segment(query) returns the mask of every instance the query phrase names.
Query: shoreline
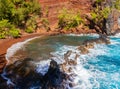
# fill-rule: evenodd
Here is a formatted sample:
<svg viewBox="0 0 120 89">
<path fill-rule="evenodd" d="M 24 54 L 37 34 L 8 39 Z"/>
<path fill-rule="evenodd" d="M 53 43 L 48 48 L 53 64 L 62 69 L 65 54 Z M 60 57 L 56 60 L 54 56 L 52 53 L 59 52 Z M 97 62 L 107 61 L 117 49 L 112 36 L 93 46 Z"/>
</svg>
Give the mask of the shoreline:
<svg viewBox="0 0 120 89">
<path fill-rule="evenodd" d="M 77 33 L 75 32 L 68 32 L 70 31 L 66 32 L 60 32 L 62 31 L 54 32 L 50 31 L 50 32 L 39 33 L 35 33 L 23 35 L 19 38 L 10 38 L 4 39 L 0 39 L 0 55 L 6 54 L 7 49 L 13 45 L 14 44 L 18 42 L 21 42 L 34 37 L 41 36 L 47 36 L 51 35 L 52 37 L 52 35 L 65 34 L 88 34 L 97 33 L 94 31 L 81 31 Z"/>
<path fill-rule="evenodd" d="M 44 36 L 52 36 L 56 35 L 69 34 L 91 34 L 95 32 L 88 32 L 90 33 L 85 32 L 87 33 L 83 32 L 85 33 L 81 32 L 78 33 L 68 32 L 63 33 L 65 32 L 46 32 L 44 33 L 35 33 L 23 35 L 19 38 L 14 39 L 16 38 L 1 39 L 0 40 L 0 48 L 1 46 L 0 50 L 0 88 L 2 86 L 6 86 L 7 84 L 6 85 L 7 82 L 6 81 L 1 75 L 2 74 L 5 67 L 8 61 L 6 59 L 6 53 L 8 48 L 15 44 L 19 42 L 23 42 L 24 41 L 35 37 Z"/>
<path fill-rule="evenodd" d="M 59 34 L 61 33 L 56 32 L 48 33 L 50 32 L 46 33 L 42 33 L 44 34 L 36 33 L 30 34 L 21 36 L 20 38 L 12 38 L 8 39 L 10 38 L 6 39 L 0 39 L 0 55 L 6 54 L 7 49 L 13 45 L 14 44 L 18 42 L 21 42 L 34 37 L 41 36 L 55 35 Z"/>
<path fill-rule="evenodd" d="M 6 43 L 10 41 L 10 42 L 12 43 L 13 42 L 14 43 L 9 45 L 11 45 L 11 46 L 16 43 L 18 42 L 22 42 L 31 38 L 42 36 L 48 36 L 61 35 L 65 33 L 55 32 L 48 33 L 50 32 L 42 34 L 37 33 L 23 36 L 22 37 L 17 39 L 4 39 L 4 42 L 6 42 Z M 98 39 L 96 40 L 84 42 L 86 43 L 82 45 L 82 50 L 81 48 L 79 49 L 78 47 L 79 50 L 84 51 L 83 54 L 86 53 L 84 54 L 88 53 L 88 49 L 91 48 L 95 47 L 93 45 L 94 43 L 92 42 L 95 42 L 99 44 L 103 43 L 104 42 L 100 39 L 99 41 Z M 0 81 L 1 85 L 4 84 L 2 85 L 6 84 L 6 80 L 4 80 L 0 75 Z M 75 35 L 79 35 L 84 34 L 82 35 L 87 34 L 85 35 L 90 34 L 95 34 L 93 33 L 80 33 L 82 34 L 77 34 Z M 3 52 L 4 54 L 3 53 L 4 59 L 5 61 L 5 54 L 7 54 Z M 4 70 L 4 66 L 5 67 L 7 62 L 6 62 L 3 67 Z M 75 33 L 68 33 L 69 34 L 73 34 Z M 1 63 L 0 61 L 0 65 L 1 67 Z M 13 41 L 11 42 L 11 40 Z M 81 47 L 80 45 L 79 47 Z M 1 39 L 0 41 L 1 42 Z M 0 44 L 1 46 L 1 43 Z M 5 43 L 3 43 L 3 44 L 4 44 Z M 4 45 L 4 47 L 5 47 L 5 46 Z M 5 50 L 4 49 L 4 51 L 5 51 Z M 6 49 L 6 51 L 7 51 L 7 50 Z M 1 53 L 0 55 L 1 56 Z M 0 58 L 1 60 L 1 57 Z M 1 71 L 1 73 L 2 73 L 2 72 Z M 67 34 L 67 33 L 66 33 L 66 34 Z"/>
<path fill-rule="evenodd" d="M 41 33 L 35 33 L 22 35 L 20 38 L 15 38 L 17 39 L 14 38 L 0 39 L 0 74 L 1 74 L 3 69 L 5 66 L 7 62 L 5 56 L 8 48 L 12 46 L 14 44 L 18 42 L 21 42 L 34 37 L 42 36 L 46 36 L 51 35 L 52 37 L 52 35 L 67 34 L 88 34 L 95 33 L 95 31 L 89 31 L 91 30 L 87 31 L 81 31 L 81 30 L 78 32 L 71 32 L 67 31 L 69 32 L 64 31 L 66 32 L 62 31 L 56 31 L 58 32 L 54 31 L 56 32 L 53 31 Z"/>
<path fill-rule="evenodd" d="M 16 43 L 25 41 L 26 40 L 34 37 L 43 36 L 53 35 L 57 35 L 61 33 L 57 32 L 45 32 L 47 33 L 43 33 L 39 34 L 41 33 L 36 33 L 24 35 L 19 38 L 14 39 L 16 38 L 1 39 L 0 40 L 0 74 L 2 74 L 3 70 L 7 63 L 7 61 L 5 57 L 6 53 L 8 48 L 12 46 L 12 45 Z"/>
<path fill-rule="evenodd" d="M 15 40 L 15 38 L 1 39 L 0 40 L 0 73 L 1 75 L 3 73 L 3 69 L 4 69 L 7 63 L 7 61 L 5 57 L 6 53 L 8 48 L 12 46 L 14 44 L 19 43 L 17 42 L 22 42 L 28 39 L 40 36 L 51 36 L 63 34 L 91 34 L 94 33 L 92 34 L 96 33 L 93 31 L 85 32 L 81 32 L 81 31 L 77 33 L 71 32 L 64 32 L 66 33 L 62 32 L 58 31 L 60 32 L 53 32 L 49 31 L 51 32 L 39 33 L 35 33 L 22 35 L 20 38 L 16 38 Z M 1 84 L 3 83 L 4 85 L 6 80 L 4 80 L 1 76 L 0 74 L 0 85 Z"/>
</svg>

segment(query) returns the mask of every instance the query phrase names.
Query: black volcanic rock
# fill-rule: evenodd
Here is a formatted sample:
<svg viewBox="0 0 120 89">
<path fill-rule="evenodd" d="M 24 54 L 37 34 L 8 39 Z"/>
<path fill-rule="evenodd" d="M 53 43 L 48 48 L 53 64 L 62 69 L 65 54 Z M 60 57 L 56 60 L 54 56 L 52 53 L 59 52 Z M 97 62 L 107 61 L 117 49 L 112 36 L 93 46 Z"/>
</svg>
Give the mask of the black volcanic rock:
<svg viewBox="0 0 120 89">
<path fill-rule="evenodd" d="M 43 78 L 43 82 L 42 89 L 64 89 L 64 87 L 62 86 L 65 86 L 61 84 L 63 84 L 63 80 L 66 78 L 66 74 L 60 71 L 59 65 L 58 65 L 56 61 L 53 60 L 50 62 L 50 66 L 47 73 L 45 74 Z"/>
<path fill-rule="evenodd" d="M 5 76 L 10 79 L 13 84 L 12 86 L 12 84 L 8 85 L 6 85 L 7 88 L 5 89 L 30 89 L 32 87 L 37 87 L 34 89 L 66 89 L 66 84 L 69 77 L 68 75 L 61 71 L 60 72 L 60 68 L 56 61 L 52 60 L 51 60 L 49 68 L 45 75 L 40 74 L 42 73 L 37 73 L 35 70 L 35 65 L 34 67 L 33 59 L 29 58 L 27 58 L 21 61 L 16 61 L 15 63 L 8 66 L 7 66 L 6 70 L 6 74 L 3 76 Z M 3 86 L 3 84 L 0 84 L 1 85 Z"/>
<path fill-rule="evenodd" d="M 33 64 L 32 61 L 34 59 L 29 58 L 25 58 L 27 59 L 17 61 L 13 64 L 7 66 L 6 69 L 6 74 L 5 76 L 10 79 L 13 84 L 14 85 L 8 85 L 8 89 L 30 89 L 30 87 L 35 86 L 40 87 L 43 75 L 41 73 L 37 73 L 35 70 L 34 62 Z M 12 87 L 14 88 L 10 88 L 11 87 Z"/>
</svg>

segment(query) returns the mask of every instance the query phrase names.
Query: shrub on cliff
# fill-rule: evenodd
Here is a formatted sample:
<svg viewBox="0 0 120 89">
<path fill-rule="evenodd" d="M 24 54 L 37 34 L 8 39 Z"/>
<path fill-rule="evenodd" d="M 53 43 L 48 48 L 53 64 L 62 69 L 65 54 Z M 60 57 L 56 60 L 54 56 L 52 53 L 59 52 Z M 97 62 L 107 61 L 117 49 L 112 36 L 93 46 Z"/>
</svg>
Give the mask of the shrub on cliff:
<svg viewBox="0 0 120 89">
<path fill-rule="evenodd" d="M 25 29 L 30 28 L 35 29 L 36 27 L 36 20 L 40 15 L 41 17 L 41 10 L 39 2 L 36 0 L 0 0 L 0 21 L 4 20 L 8 21 L 6 22 L 13 26 L 14 24 L 15 29 L 17 28 L 16 27 L 20 29 Z M 0 30 L 0 35 L 4 34 L 3 33 L 2 34 Z M 15 31 L 16 34 L 16 31 L 17 30 L 12 30 Z M 31 18 L 32 20 L 30 23 Z M 10 28 L 6 29 L 9 30 L 9 29 Z M 13 34 L 12 36 L 14 37 Z M 1 37 L 4 38 L 6 37 Z M 29 26 L 31 27 L 28 27 Z"/>
<path fill-rule="evenodd" d="M 93 21 L 92 25 L 94 25 L 93 28 L 99 33 L 105 34 L 103 33 L 107 34 L 106 27 L 106 20 L 108 17 L 110 13 L 110 8 L 108 7 L 103 8 L 105 9 L 101 9 L 101 8 L 97 6 L 96 9 L 94 9 L 91 13 L 91 21 Z"/>
<path fill-rule="evenodd" d="M 113 7 L 120 11 L 120 0 L 116 0 L 113 4 L 114 4 Z"/>
<path fill-rule="evenodd" d="M 83 20 L 80 15 L 80 13 L 67 10 L 68 9 L 63 9 L 60 13 L 58 17 L 59 21 L 58 23 L 58 27 L 61 29 L 68 29 L 75 28 L 80 25 L 83 21 Z"/>
<path fill-rule="evenodd" d="M 0 23 L 0 38 L 2 38 L 2 39 L 7 37 L 5 36 L 11 36 L 16 38 L 20 36 L 20 32 L 17 28 L 16 29 L 14 25 L 13 25 L 9 22 L 7 21 L 9 20 L 1 20 Z"/>
</svg>

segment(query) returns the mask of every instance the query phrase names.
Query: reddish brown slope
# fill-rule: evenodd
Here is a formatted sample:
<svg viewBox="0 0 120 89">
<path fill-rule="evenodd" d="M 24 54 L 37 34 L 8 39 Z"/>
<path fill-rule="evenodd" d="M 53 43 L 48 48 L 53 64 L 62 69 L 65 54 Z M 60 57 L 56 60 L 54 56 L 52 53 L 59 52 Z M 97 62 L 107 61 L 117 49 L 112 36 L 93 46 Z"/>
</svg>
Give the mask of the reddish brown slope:
<svg viewBox="0 0 120 89">
<path fill-rule="evenodd" d="M 58 18 L 57 20 L 58 12 L 63 8 L 68 8 L 70 11 L 72 9 L 76 11 L 80 11 L 81 13 L 81 15 L 89 13 L 91 6 L 91 0 L 39 0 L 41 4 L 43 12 L 44 12 L 44 16 L 46 12 L 47 9 L 48 11 L 48 19 L 50 23 L 51 27 L 55 28 L 57 24 Z"/>
</svg>

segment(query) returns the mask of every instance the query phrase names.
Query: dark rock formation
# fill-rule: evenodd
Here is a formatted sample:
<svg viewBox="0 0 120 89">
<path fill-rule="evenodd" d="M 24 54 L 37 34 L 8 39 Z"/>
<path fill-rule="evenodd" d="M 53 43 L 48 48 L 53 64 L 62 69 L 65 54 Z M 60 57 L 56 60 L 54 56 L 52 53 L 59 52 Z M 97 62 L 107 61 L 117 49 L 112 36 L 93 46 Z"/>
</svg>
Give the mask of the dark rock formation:
<svg viewBox="0 0 120 89">
<path fill-rule="evenodd" d="M 0 89 L 7 89 L 7 84 L 5 78 L 4 80 L 0 74 Z"/>
<path fill-rule="evenodd" d="M 69 73 L 71 70 L 71 68 L 67 66 L 76 65 L 77 63 L 77 58 L 80 56 L 76 53 L 75 53 L 70 50 L 68 50 L 64 55 L 64 61 L 66 61 L 62 64 L 61 65 L 62 70 L 66 73 Z M 69 58 L 70 56 L 70 54 L 71 56 L 73 52 L 75 54 L 74 60 L 73 60 Z"/>
<path fill-rule="evenodd" d="M 17 61 L 13 64 L 7 66 L 6 70 L 6 74 L 4 76 L 10 79 L 11 80 L 11 84 L 7 85 L 6 85 L 6 81 L 5 83 L 1 83 L 0 86 L 6 86 L 6 88 L 7 89 L 31 89 L 29 88 L 34 86 L 38 88 L 36 89 L 68 89 L 65 87 L 67 87 L 66 85 L 67 81 L 69 78 L 69 76 L 65 73 L 61 71 L 59 66 L 56 61 L 52 60 L 51 59 L 50 65 L 48 71 L 45 75 L 40 74 L 42 73 L 37 73 L 35 70 L 36 67 L 34 66 L 33 59 L 29 58 L 26 58 L 26 59 L 19 61 Z M 69 86 L 69 83 L 68 84 Z"/>
<path fill-rule="evenodd" d="M 66 61 L 70 60 L 67 58 L 71 55 L 72 51 L 71 50 L 67 51 L 64 55 L 64 60 Z"/>
<path fill-rule="evenodd" d="M 66 89 L 64 87 L 63 80 L 67 79 L 66 78 L 66 74 L 60 71 L 59 65 L 58 65 L 56 61 L 52 60 L 50 63 L 50 66 L 47 73 L 45 74 L 43 78 L 43 82 L 42 89 Z"/>
<path fill-rule="evenodd" d="M 73 50 L 68 50 L 64 55 L 64 57 L 65 63 L 62 64 L 65 64 L 68 65 L 66 64 L 71 65 L 76 65 L 77 63 L 77 59 L 79 55 L 76 53 L 74 54 L 76 55 L 74 59 L 75 60 L 69 59 L 70 54 L 71 56 L 73 52 L 71 51 Z"/>
<path fill-rule="evenodd" d="M 40 87 L 42 78 L 43 77 L 42 74 L 38 73 L 35 71 L 35 67 L 33 61 L 33 59 L 29 58 L 25 58 L 27 59 L 17 61 L 13 64 L 7 66 L 6 69 L 6 74 L 3 76 L 5 76 L 11 80 L 12 84 L 10 84 L 8 85 L 8 89 L 17 89 L 15 88 L 22 89 L 28 89 L 32 86 L 36 86 Z M 12 87 L 14 88 L 11 88 Z"/>
</svg>

